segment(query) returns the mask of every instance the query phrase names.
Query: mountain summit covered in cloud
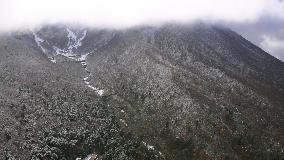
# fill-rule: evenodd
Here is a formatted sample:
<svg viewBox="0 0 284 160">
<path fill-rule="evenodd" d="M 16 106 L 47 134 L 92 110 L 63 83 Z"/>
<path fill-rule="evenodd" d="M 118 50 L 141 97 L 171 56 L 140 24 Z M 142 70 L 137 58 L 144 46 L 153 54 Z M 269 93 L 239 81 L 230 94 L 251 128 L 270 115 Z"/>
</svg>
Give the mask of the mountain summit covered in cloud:
<svg viewBox="0 0 284 160">
<path fill-rule="evenodd" d="M 241 23 L 246 22 L 253 22 L 264 16 L 270 16 L 284 20 L 284 3 L 278 0 L 236 0 L 201 0 L 197 1 L 193 0 L 143 0 L 123 0 L 119 1 L 113 0 L 107 0 L 103 1 L 95 0 L 59 0 L 61 1 L 53 0 L 1 0 L 0 5 L 0 19 L 1 23 L 0 30 L 20 29 L 24 27 L 35 27 L 41 24 L 61 22 L 74 22 L 96 27 L 119 28 L 132 27 L 136 25 L 155 24 L 170 22 L 188 23 L 198 20 L 209 22 L 237 22 Z"/>
<path fill-rule="evenodd" d="M 103 1 L 97 0 L 26 0 L 0 0 L 0 33 L 10 31 L 32 29 L 37 28 L 43 25 L 58 23 L 74 23 L 96 28 L 121 29 L 142 25 L 147 25 L 156 26 L 168 23 L 188 24 L 198 22 L 203 22 L 211 24 L 225 24 L 232 28 L 247 39 L 253 42 L 269 53 L 281 60 L 284 61 L 283 45 L 284 39 L 274 35 L 283 35 L 284 16 L 284 2 L 279 0 L 197 0 L 133 0 L 105 0 Z"/>
<path fill-rule="evenodd" d="M 47 25 L 32 31 L 7 33 L 0 36 L 0 124 L 2 129 L 0 133 L 0 159 L 72 159 L 81 158 L 130 160 L 159 159 L 163 160 L 214 159 L 234 159 L 238 160 L 253 159 L 283 159 L 283 139 L 284 71 L 284 63 L 270 55 L 228 28 L 200 23 L 192 25 L 167 24 L 158 27 L 150 26 L 139 26 L 121 30 L 113 29 L 96 29 L 83 26 L 57 25 Z"/>
<path fill-rule="evenodd" d="M 124 160 L 234 160 L 284 160 L 283 122 L 284 114 L 284 4 L 283 0 L 124 0 L 0 0 L 0 156 L 0 160 Z"/>
</svg>

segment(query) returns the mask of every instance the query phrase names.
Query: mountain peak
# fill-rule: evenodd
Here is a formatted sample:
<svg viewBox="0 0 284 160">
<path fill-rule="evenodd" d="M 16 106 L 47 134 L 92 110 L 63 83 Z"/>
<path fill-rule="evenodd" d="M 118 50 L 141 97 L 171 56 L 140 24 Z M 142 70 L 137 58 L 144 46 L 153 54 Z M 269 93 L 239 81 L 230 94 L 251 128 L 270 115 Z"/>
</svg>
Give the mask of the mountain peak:
<svg viewBox="0 0 284 160">
<path fill-rule="evenodd" d="M 74 159 L 80 157 L 97 157 L 103 159 L 265 159 L 281 159 L 283 147 L 281 118 L 283 117 L 284 91 L 284 63 L 276 59 L 228 28 L 203 24 L 189 25 L 169 24 L 157 27 L 143 26 L 120 30 L 95 29 L 60 25 L 43 27 L 30 33 L 25 33 L 14 36 L 1 37 L 0 42 L 1 55 L 0 84 L 3 88 L 0 92 L 3 115 L 0 119 L 4 127 L 1 145 L 4 149 L 0 154 L 0 158 L 43 159 Z"/>
</svg>

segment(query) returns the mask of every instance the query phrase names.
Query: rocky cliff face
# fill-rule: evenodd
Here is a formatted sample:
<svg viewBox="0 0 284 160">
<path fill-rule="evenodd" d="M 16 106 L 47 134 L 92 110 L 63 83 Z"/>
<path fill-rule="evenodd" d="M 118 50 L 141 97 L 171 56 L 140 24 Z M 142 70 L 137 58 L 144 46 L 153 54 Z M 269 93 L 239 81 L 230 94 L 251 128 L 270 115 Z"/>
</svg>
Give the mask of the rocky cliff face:
<svg viewBox="0 0 284 160">
<path fill-rule="evenodd" d="M 100 30 L 61 26 L 48 26 L 36 31 L 1 36 L 0 44 L 1 86 L 0 96 L 1 118 L 1 157 L 28 159 L 73 159 L 93 154 L 103 159 L 266 159 L 283 159 L 283 120 L 284 90 L 284 63 L 271 56 L 229 29 L 221 27 L 197 24 L 190 26 L 166 25 L 159 27 L 138 27 L 125 30 Z"/>
</svg>

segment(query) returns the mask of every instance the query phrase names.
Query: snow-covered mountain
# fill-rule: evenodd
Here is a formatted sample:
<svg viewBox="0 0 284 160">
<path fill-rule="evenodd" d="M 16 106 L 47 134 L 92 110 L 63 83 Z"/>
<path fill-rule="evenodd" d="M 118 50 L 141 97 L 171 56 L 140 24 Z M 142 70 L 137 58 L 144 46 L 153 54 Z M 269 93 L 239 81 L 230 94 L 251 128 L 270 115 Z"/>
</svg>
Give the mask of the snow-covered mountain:
<svg viewBox="0 0 284 160">
<path fill-rule="evenodd" d="M 87 74 L 87 76 L 83 78 L 84 81 L 87 86 L 93 90 L 99 95 L 103 96 L 103 90 L 95 87 L 88 81 L 91 74 L 88 70 L 86 60 L 87 56 L 91 53 L 95 53 L 95 49 L 91 50 L 88 52 L 80 52 L 79 48 L 82 46 L 82 42 L 86 36 L 87 32 L 87 30 L 85 29 L 75 30 L 73 33 L 72 29 L 71 29 L 66 26 L 66 28 L 58 28 L 54 27 L 55 29 L 59 29 L 61 33 L 62 32 L 66 34 L 66 35 L 63 34 L 58 40 L 60 41 L 68 39 L 66 46 L 61 44 L 59 47 L 59 42 L 58 42 L 52 38 L 50 39 L 44 39 L 45 37 L 44 30 L 42 34 L 42 32 L 45 28 L 41 30 L 37 31 L 44 36 L 40 37 L 37 32 L 33 31 L 34 40 L 43 53 L 47 55 L 51 62 L 56 63 L 58 58 L 62 60 L 62 56 L 67 58 L 73 61 L 80 62 L 82 66 Z M 58 35 L 53 35 L 56 37 Z"/>
<path fill-rule="evenodd" d="M 31 159 L 75 159 L 81 157 L 105 159 L 236 159 L 283 159 L 283 149 L 284 64 L 234 32 L 227 28 L 202 24 L 187 26 L 169 24 L 159 27 L 139 27 L 122 30 L 103 30 L 63 25 L 45 26 L 38 30 L 2 35 L 0 41 L 0 97 L 1 115 L 0 122 L 2 129 L 0 140 L 0 158 Z"/>
</svg>

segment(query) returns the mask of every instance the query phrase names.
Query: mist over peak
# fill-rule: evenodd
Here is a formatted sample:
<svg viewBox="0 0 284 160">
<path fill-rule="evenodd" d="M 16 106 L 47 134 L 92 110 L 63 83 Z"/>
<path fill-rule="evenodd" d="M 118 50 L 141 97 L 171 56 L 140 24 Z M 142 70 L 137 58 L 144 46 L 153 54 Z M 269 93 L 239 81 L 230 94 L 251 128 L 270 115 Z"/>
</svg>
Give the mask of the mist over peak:
<svg viewBox="0 0 284 160">
<path fill-rule="evenodd" d="M 0 3 L 0 18 L 1 24 L 0 31 L 4 31 L 31 27 L 35 27 L 41 24 L 52 23 L 78 23 L 95 27 L 122 28 L 138 25 L 147 24 L 158 24 L 168 22 L 172 22 L 187 23 L 198 20 L 209 22 L 223 21 L 228 22 L 249 22 L 257 20 L 261 15 L 270 15 L 275 17 L 284 18 L 284 6 L 283 2 L 275 0 L 240 0 L 236 1 L 230 0 L 202 0 L 198 1 L 188 0 L 157 0 L 153 1 L 149 0 L 120 0 L 122 1 L 108 0 L 103 1 L 95 0 L 24 0 L 2 0 Z"/>
</svg>

